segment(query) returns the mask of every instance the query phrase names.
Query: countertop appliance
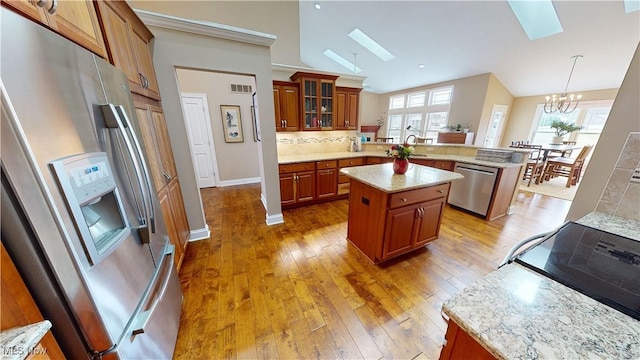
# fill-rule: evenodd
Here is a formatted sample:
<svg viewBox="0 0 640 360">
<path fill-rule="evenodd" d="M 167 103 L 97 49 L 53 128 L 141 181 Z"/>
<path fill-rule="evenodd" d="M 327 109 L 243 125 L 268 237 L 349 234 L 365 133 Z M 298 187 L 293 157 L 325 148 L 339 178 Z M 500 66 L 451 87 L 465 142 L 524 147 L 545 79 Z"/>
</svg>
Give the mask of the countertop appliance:
<svg viewBox="0 0 640 360">
<path fill-rule="evenodd" d="M 96 358 L 111 354 L 120 359 L 170 359 L 174 351 L 181 311 L 182 293 L 174 264 L 174 248 L 169 242 L 161 211 L 146 165 L 143 145 L 136 135 L 140 133 L 126 76 L 104 60 L 58 35 L 2 7 L 0 11 L 2 60 L 0 78 L 2 101 L 1 135 L 2 157 L 1 222 L 2 240 L 45 318 L 53 322 L 52 333 L 69 359 Z"/>
<path fill-rule="evenodd" d="M 464 179 L 452 182 L 448 202 L 450 204 L 472 212 L 486 216 L 493 193 L 498 171 L 497 168 L 457 162 L 455 165 L 454 171 L 463 175 Z"/>
<path fill-rule="evenodd" d="M 576 290 L 594 299 L 634 318 L 640 320 L 640 241 L 621 236 L 573 222 L 568 222 L 555 231 L 531 238 L 516 245 L 507 256 L 504 263 L 513 261 Z M 524 251 L 514 256 L 517 251 L 530 241 L 539 241 Z"/>
</svg>

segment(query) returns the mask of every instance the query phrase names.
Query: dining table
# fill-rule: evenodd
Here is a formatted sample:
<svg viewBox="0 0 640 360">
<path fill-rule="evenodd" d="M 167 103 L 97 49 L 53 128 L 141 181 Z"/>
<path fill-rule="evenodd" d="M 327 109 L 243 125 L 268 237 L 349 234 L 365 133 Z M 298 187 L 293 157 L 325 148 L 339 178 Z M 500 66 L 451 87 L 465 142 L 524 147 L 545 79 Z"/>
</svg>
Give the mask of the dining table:
<svg viewBox="0 0 640 360">
<path fill-rule="evenodd" d="M 550 152 L 559 152 L 563 154 L 567 151 L 571 151 L 573 150 L 580 149 L 584 146 L 575 144 L 571 145 L 572 144 L 532 144 L 541 146 L 543 161 L 546 161 Z"/>
</svg>

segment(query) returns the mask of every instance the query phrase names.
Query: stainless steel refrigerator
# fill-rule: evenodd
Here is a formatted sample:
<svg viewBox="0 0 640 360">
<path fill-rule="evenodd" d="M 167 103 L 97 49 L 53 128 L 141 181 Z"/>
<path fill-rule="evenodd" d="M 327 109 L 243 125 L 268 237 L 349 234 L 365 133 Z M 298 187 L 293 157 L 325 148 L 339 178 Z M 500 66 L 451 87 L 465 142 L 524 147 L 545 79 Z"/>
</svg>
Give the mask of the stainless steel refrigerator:
<svg viewBox="0 0 640 360">
<path fill-rule="evenodd" d="M 1 141 L 2 198 L 1 223 L 2 241 L 19 270 L 43 315 L 53 323 L 52 331 L 67 357 L 72 359 L 111 357 L 126 359 L 168 359 L 173 356 L 180 317 L 182 294 L 174 263 L 174 249 L 169 241 L 156 194 L 150 180 L 144 154 L 144 146 L 136 135 L 140 132 L 126 76 L 104 60 L 58 35 L 1 7 L 0 72 L 2 96 Z"/>
</svg>

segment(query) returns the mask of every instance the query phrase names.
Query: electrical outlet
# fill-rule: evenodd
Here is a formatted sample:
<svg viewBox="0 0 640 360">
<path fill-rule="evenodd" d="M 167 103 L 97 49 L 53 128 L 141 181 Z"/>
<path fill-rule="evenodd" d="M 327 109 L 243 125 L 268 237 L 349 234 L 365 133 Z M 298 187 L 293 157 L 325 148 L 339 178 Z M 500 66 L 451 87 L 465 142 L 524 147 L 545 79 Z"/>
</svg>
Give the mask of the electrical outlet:
<svg viewBox="0 0 640 360">
<path fill-rule="evenodd" d="M 636 168 L 638 169 L 635 169 L 631 179 L 630 181 L 636 183 L 640 183 L 640 168 Z"/>
</svg>

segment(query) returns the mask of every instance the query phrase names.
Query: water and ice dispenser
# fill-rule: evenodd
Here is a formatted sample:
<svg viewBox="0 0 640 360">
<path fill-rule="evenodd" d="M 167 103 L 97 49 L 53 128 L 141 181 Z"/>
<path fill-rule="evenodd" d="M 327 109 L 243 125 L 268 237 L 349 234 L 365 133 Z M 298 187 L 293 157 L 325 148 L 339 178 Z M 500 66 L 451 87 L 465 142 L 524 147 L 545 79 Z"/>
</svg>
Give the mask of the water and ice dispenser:
<svg viewBox="0 0 640 360">
<path fill-rule="evenodd" d="M 130 232 L 114 176 L 113 172 L 110 167 L 106 153 L 96 152 L 67 157 L 50 162 L 65 197 L 69 209 L 78 231 L 86 253 L 92 266 L 97 264 L 116 248 L 117 244 L 126 237 Z"/>
</svg>

